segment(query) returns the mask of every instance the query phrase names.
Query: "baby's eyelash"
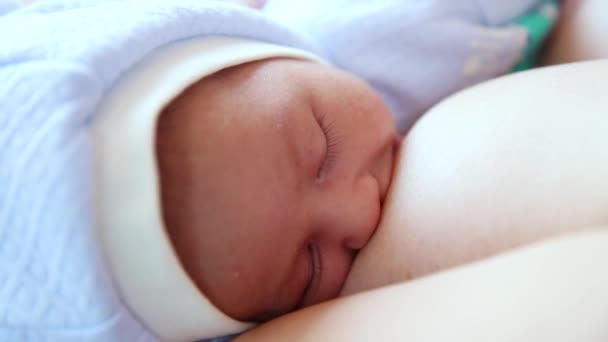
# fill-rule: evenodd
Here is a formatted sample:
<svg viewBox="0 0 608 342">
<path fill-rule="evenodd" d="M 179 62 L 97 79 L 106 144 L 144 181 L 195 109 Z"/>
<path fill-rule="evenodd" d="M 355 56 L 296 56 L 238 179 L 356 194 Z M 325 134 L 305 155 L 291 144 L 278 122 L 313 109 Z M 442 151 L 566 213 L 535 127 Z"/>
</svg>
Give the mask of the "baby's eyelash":
<svg viewBox="0 0 608 342">
<path fill-rule="evenodd" d="M 326 140 L 326 147 L 325 156 L 323 161 L 318 171 L 317 176 L 318 179 L 322 179 L 325 174 L 329 171 L 334 164 L 336 160 L 339 153 L 340 138 L 335 129 L 333 122 L 328 120 L 326 114 L 321 114 L 323 115 L 319 115 L 318 121 Z"/>
</svg>

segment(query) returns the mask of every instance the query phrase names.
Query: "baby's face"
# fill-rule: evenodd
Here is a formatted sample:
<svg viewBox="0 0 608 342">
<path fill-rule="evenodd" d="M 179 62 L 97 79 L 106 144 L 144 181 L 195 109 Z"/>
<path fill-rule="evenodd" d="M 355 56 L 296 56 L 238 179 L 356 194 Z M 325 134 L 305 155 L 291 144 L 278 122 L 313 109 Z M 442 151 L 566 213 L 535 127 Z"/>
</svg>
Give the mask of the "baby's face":
<svg viewBox="0 0 608 342">
<path fill-rule="evenodd" d="M 387 108 L 367 85 L 347 74 L 316 63 L 285 59 L 276 59 L 246 64 L 225 70 L 206 78 L 189 88 L 167 107 L 159 120 L 157 135 L 157 155 L 159 163 L 164 221 L 181 262 L 196 284 L 216 306 L 233 318 L 247 321 L 267 319 L 338 296 L 357 251 L 367 243 L 378 224 L 382 203 L 389 187 L 397 138 L 393 121 Z"/>
</svg>

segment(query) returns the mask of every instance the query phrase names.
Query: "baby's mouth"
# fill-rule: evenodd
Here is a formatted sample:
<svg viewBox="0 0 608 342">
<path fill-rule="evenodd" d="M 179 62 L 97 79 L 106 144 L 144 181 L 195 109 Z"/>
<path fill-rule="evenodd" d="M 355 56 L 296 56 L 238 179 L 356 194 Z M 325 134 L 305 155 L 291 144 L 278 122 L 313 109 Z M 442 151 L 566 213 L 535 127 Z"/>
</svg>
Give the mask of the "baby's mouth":
<svg viewBox="0 0 608 342">
<path fill-rule="evenodd" d="M 315 242 L 310 242 L 307 247 L 310 254 L 312 271 L 310 280 L 305 290 L 301 300 L 299 304 L 297 305 L 297 309 L 312 305 L 316 303 L 315 298 L 319 288 L 321 280 L 321 273 L 322 267 L 321 254 L 319 250 L 319 246 Z"/>
</svg>

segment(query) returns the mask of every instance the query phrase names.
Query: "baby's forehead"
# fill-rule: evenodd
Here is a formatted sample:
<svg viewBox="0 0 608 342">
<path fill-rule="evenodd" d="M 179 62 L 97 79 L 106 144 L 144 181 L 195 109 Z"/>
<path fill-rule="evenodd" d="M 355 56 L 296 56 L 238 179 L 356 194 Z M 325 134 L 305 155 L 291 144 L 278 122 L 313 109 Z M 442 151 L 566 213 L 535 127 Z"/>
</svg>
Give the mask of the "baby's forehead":
<svg viewBox="0 0 608 342">
<path fill-rule="evenodd" d="M 280 128 L 287 124 L 292 113 L 300 107 L 310 105 L 311 84 L 306 80 L 311 69 L 323 66 L 314 62 L 302 61 L 284 58 L 278 58 L 243 64 L 222 70 L 199 80 L 185 90 L 168 104 L 163 112 L 178 112 L 182 115 L 191 115 L 205 121 L 207 126 L 225 128 L 238 124 L 242 125 L 251 124 L 254 131 L 264 131 L 267 126 L 259 124 L 264 121 L 275 121 L 276 128 Z"/>
</svg>

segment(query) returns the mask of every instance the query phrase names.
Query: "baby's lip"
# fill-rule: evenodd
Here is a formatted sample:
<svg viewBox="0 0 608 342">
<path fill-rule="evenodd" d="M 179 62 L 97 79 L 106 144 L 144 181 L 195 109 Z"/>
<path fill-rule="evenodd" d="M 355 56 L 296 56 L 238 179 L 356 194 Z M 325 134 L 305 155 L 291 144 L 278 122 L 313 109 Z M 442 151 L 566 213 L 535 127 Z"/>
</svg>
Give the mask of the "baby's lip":
<svg viewBox="0 0 608 342">
<path fill-rule="evenodd" d="M 351 266 L 355 256 L 355 252 L 350 253 L 346 253 L 342 250 L 328 248 L 324 249 L 322 244 L 317 244 L 316 249 L 312 252 L 317 254 L 316 259 L 317 265 L 315 266 L 316 270 L 312 280 L 308 286 L 297 308 L 300 309 L 336 298 L 339 294 L 346 281 Z"/>
<path fill-rule="evenodd" d="M 319 290 L 320 285 L 322 276 L 321 272 L 322 266 L 321 254 L 319 250 L 319 246 L 313 242 L 308 247 L 310 252 L 313 264 L 312 269 L 311 279 L 308 284 L 297 307 L 297 309 L 303 308 L 317 303 L 316 297 Z"/>
</svg>

